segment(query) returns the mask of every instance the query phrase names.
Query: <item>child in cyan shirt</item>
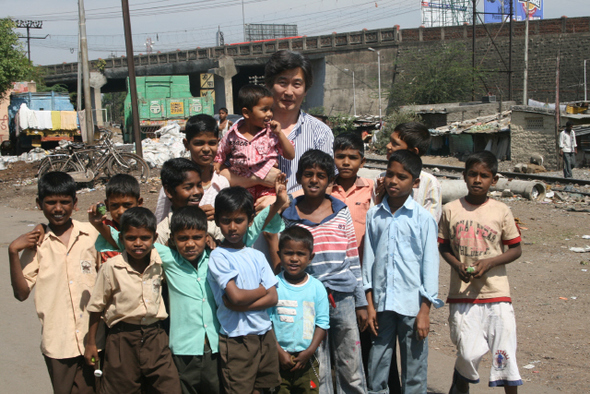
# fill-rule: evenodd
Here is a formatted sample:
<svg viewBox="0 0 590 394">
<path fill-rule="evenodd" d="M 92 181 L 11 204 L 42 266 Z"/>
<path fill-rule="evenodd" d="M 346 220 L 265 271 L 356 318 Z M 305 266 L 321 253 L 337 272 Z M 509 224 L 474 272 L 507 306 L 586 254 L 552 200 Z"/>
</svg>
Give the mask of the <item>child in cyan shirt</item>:
<svg viewBox="0 0 590 394">
<path fill-rule="evenodd" d="M 490 387 L 503 386 L 506 393 L 514 394 L 522 383 L 516 360 L 516 325 L 511 300 L 506 265 L 521 256 L 521 237 L 509 207 L 487 196 L 490 187 L 497 182 L 498 161 L 491 152 L 483 151 L 469 156 L 465 164 L 464 178 L 468 189 L 468 196 L 448 203 L 444 206 L 439 228 L 439 250 L 443 258 L 452 267 L 449 293 L 447 301 L 450 307 L 449 323 L 451 339 L 457 347 L 457 356 L 451 394 L 469 393 L 469 384 L 479 383 L 478 365 L 486 353 L 491 350 L 492 360 L 489 382 Z"/>
<path fill-rule="evenodd" d="M 321 282 L 310 275 L 305 271 L 314 256 L 313 249 L 313 237 L 308 230 L 294 225 L 282 232 L 279 241 L 279 255 L 283 271 L 277 276 L 278 282 L 277 288 L 278 298 L 277 306 L 270 309 L 269 312 L 277 338 L 282 381 L 277 393 L 285 394 L 294 392 L 319 393 L 319 362 L 313 355 L 324 338 L 326 331 L 329 327 L 329 309 L 327 293 Z"/>
<path fill-rule="evenodd" d="M 293 145 L 282 131 L 279 123 L 272 120 L 273 95 L 266 87 L 255 85 L 246 85 L 239 90 L 238 101 L 242 109 L 243 118 L 233 125 L 226 135 L 221 139 L 215 160 L 215 165 L 218 173 L 224 163 L 229 162 L 228 170 L 237 175 L 248 178 L 253 175 L 262 180 L 277 163 L 279 156 L 291 161 L 294 157 L 295 153 Z M 274 195 L 274 189 L 259 185 L 247 189 L 257 201 L 260 196 Z"/>
</svg>

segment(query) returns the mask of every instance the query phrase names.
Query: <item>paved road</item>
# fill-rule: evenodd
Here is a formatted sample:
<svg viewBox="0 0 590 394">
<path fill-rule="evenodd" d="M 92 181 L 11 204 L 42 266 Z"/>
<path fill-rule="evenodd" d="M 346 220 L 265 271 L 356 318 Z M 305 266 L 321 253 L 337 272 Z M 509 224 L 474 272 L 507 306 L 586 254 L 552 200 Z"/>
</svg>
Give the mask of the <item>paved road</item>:
<svg viewBox="0 0 590 394">
<path fill-rule="evenodd" d="M 51 393 L 49 377 L 39 348 L 41 327 L 35 312 L 33 299 L 34 293 L 26 301 L 22 303 L 13 298 L 10 283 L 8 257 L 7 249 L 10 242 L 19 235 L 32 229 L 33 225 L 44 219 L 42 213 L 35 211 L 15 211 L 0 205 L 0 267 L 0 315 L 5 319 L 0 326 L 0 392 L 15 394 L 22 394 L 35 393 L 40 394 Z M 447 393 L 449 388 L 453 370 L 454 359 L 432 349 L 429 354 L 429 366 L 428 379 L 429 393 Z M 551 394 L 557 392 L 543 386 L 535 385 L 528 383 L 520 390 L 520 394 Z M 500 389 L 492 389 L 487 387 L 487 376 L 482 376 L 482 382 L 476 386 L 472 386 L 471 394 L 504 392 Z"/>
</svg>

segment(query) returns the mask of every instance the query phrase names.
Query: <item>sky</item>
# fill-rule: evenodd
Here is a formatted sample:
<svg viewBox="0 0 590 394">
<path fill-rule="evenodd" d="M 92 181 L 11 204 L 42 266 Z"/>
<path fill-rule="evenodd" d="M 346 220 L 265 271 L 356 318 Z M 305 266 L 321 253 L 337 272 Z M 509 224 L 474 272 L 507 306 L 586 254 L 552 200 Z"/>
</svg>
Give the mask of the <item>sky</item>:
<svg viewBox="0 0 590 394">
<path fill-rule="evenodd" d="M 421 25 L 420 0 L 226 0 L 129 0 L 135 54 L 146 53 L 146 41 L 151 38 L 154 52 L 215 46 L 217 29 L 222 30 L 226 44 L 244 42 L 243 22 L 255 24 L 261 23 L 296 24 L 300 35 L 310 36 L 368 29 L 387 28 L 397 24 L 402 28 L 414 28 Z M 77 61 L 78 21 L 78 2 L 73 0 L 34 0 L 18 1 L 1 0 L 0 17 L 43 21 L 43 29 L 31 29 L 31 36 L 48 38 L 31 40 L 31 58 L 34 64 L 43 65 Z M 104 58 L 125 55 L 121 0 L 85 0 L 86 24 L 90 59 Z M 544 17 L 549 18 L 590 16 L 590 0 L 544 0 Z M 478 9 L 483 10 L 483 0 L 478 0 Z M 26 35 L 26 29 L 17 29 L 21 34 Z M 22 40 L 25 48 L 27 40 Z"/>
</svg>

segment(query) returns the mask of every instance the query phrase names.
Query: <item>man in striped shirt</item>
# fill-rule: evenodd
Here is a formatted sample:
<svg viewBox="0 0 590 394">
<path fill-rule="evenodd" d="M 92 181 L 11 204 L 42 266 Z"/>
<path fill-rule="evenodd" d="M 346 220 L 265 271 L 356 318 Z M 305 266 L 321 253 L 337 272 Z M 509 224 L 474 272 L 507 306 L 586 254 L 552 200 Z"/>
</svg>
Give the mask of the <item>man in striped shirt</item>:
<svg viewBox="0 0 590 394">
<path fill-rule="evenodd" d="M 311 232 L 314 238 L 314 257 L 306 271 L 324 284 L 327 290 L 330 303 L 330 327 L 327 340 L 322 343 L 319 348 L 320 376 L 320 393 L 333 393 L 330 364 L 334 363 L 337 392 L 354 393 L 366 393 L 367 389 L 362 363 L 359 328 L 363 332 L 367 323 L 367 302 L 363 287 L 355 233 L 349 210 L 343 202 L 326 194 L 327 185 L 335 179 L 334 159 L 328 154 L 319 150 L 310 150 L 301 156 L 296 176 L 305 194 L 294 199 L 283 214 L 287 227 L 298 226 L 305 228 Z"/>
</svg>

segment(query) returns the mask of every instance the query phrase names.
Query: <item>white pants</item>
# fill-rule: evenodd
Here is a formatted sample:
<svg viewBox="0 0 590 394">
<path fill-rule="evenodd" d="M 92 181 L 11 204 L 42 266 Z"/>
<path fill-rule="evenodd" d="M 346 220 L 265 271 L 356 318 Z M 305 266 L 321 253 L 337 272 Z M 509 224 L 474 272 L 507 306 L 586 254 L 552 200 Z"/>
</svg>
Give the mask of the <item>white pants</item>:
<svg viewBox="0 0 590 394">
<path fill-rule="evenodd" d="M 463 378 L 471 383 L 479 383 L 478 367 L 483 357 L 490 350 L 492 354 L 492 366 L 490 371 L 489 386 L 512 386 L 523 385 L 518 369 L 516 358 L 516 327 L 514 313 L 511 302 L 496 302 L 479 304 L 465 303 L 451 303 L 449 321 L 451 339 L 457 348 L 457 359 L 455 365 L 455 369 Z"/>
</svg>

